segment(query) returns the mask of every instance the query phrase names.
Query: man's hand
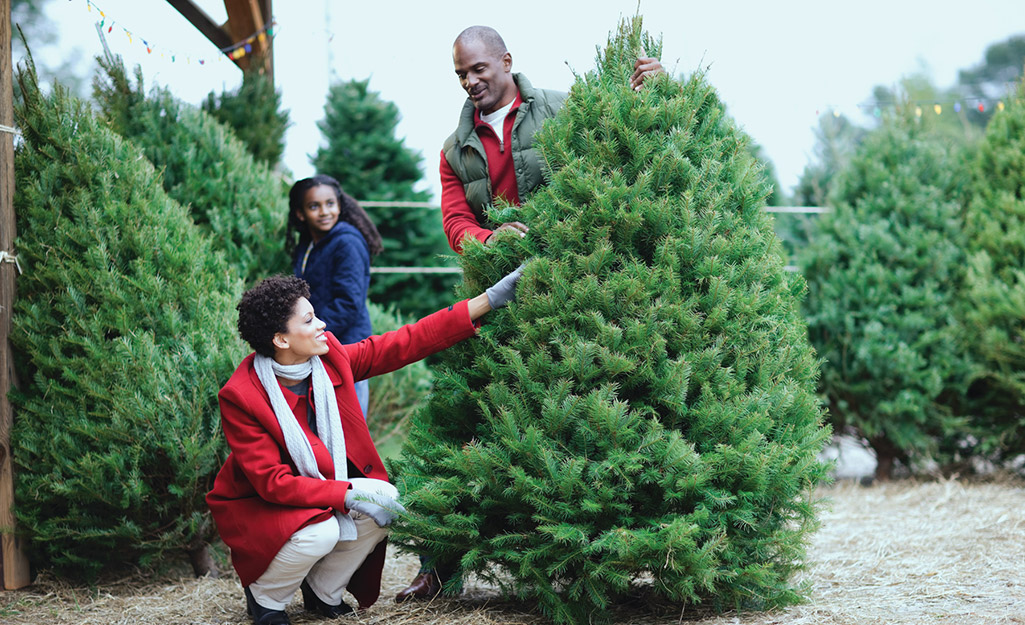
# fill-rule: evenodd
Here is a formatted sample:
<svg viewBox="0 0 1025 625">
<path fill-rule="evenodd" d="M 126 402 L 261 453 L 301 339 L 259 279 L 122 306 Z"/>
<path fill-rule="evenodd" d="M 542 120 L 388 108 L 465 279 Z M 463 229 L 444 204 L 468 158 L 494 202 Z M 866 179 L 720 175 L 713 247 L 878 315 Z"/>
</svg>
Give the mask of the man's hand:
<svg viewBox="0 0 1025 625">
<path fill-rule="evenodd" d="M 485 243 L 489 245 L 492 242 L 494 235 L 503 230 L 513 230 L 518 232 L 522 238 L 530 230 L 526 225 L 520 222 L 505 222 L 493 231 L 491 235 L 486 239 Z"/>
<path fill-rule="evenodd" d="M 636 91 L 641 89 L 645 79 L 660 73 L 664 71 L 658 59 L 650 57 L 639 57 L 635 63 L 633 75 L 630 80 L 630 86 Z"/>
</svg>

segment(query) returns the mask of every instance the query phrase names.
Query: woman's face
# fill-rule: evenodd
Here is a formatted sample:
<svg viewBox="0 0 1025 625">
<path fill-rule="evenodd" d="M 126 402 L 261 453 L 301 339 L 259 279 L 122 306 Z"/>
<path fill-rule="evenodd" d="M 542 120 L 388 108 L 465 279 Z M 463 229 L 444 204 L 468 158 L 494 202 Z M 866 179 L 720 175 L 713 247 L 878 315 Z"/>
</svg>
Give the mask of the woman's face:
<svg viewBox="0 0 1025 625">
<path fill-rule="evenodd" d="M 320 185 L 309 188 L 305 193 L 301 209 L 297 215 L 298 219 L 307 225 L 312 240 L 315 244 L 336 225 L 339 219 L 340 209 L 337 195 L 332 187 L 324 185 Z"/>
<path fill-rule="evenodd" d="M 279 364 L 288 365 L 301 363 L 306 361 L 314 355 L 325 355 L 329 350 L 325 332 L 326 324 L 315 316 L 312 304 L 304 297 L 300 297 L 293 309 L 293 314 L 287 321 L 285 333 L 276 333 L 274 339 L 274 344 L 276 348 L 275 359 Z"/>
</svg>

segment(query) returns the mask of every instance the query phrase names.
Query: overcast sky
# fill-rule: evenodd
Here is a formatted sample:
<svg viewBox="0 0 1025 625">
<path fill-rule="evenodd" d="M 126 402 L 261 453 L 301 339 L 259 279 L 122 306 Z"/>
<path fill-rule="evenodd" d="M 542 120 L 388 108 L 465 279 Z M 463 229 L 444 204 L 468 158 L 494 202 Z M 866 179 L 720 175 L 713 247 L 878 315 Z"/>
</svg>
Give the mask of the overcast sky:
<svg viewBox="0 0 1025 625">
<path fill-rule="evenodd" d="M 941 88 L 954 84 L 958 70 L 981 63 L 986 46 L 1025 32 L 1025 6 L 1021 0 L 864 0 L 844 3 L 819 0 L 732 1 L 640 0 L 645 29 L 664 38 L 663 65 L 674 74 L 710 66 L 709 77 L 733 116 L 760 145 L 776 166 L 781 184 L 788 193 L 811 157 L 818 114 L 838 109 L 859 123 L 871 122 L 857 107 L 870 99 L 873 85 L 894 85 L 903 77 L 925 70 Z M 286 137 L 285 165 L 299 178 L 314 173 L 308 159 L 322 139 L 314 123 L 322 118 L 327 87 L 331 81 L 370 78 L 370 87 L 398 105 L 403 117 L 398 131 L 408 146 L 424 155 L 425 184 L 438 200 L 438 162 L 441 143 L 453 129 L 465 95 L 452 73 L 451 41 L 466 25 L 481 24 L 497 27 L 512 54 L 514 71 L 523 72 L 536 87 L 567 90 L 574 75 L 593 69 L 596 46 L 604 43 L 623 15 L 632 16 L 639 5 L 633 0 L 479 2 L 440 0 L 384 0 L 379 2 L 331 0 L 276 0 L 275 77 L 293 124 Z M 51 0 L 47 9 L 62 45 L 39 56 L 90 58 L 102 51 L 95 24 L 103 18 L 108 45 L 131 65 L 141 64 L 147 82 L 168 86 L 184 101 L 198 103 L 212 90 L 236 87 L 241 73 L 164 0 L 95 0 L 91 11 L 86 0 Z M 196 2 L 217 22 L 227 19 L 222 1 L 202 0 Z"/>
</svg>

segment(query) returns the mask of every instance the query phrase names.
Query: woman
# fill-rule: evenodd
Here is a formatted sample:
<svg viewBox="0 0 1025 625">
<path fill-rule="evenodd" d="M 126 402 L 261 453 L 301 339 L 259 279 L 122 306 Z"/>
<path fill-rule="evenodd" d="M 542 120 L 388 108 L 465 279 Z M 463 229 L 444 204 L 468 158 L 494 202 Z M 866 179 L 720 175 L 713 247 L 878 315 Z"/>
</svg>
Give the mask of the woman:
<svg viewBox="0 0 1025 625">
<path fill-rule="evenodd" d="M 206 499 L 245 591 L 248 611 L 256 625 L 278 625 L 290 623 L 284 610 L 297 588 L 302 590 L 305 608 L 331 618 L 353 611 L 341 598 L 346 588 L 365 609 L 378 598 L 387 526 L 402 509 L 372 441 L 354 390 L 354 382 L 400 368 L 473 335 L 479 317 L 513 299 L 521 267 L 478 296 L 458 303 L 393 332 L 343 346 L 315 315 L 306 283 L 297 277 L 274 276 L 245 292 L 239 304 L 238 332 L 256 352 L 246 357 L 219 393 L 222 425 L 231 452 Z"/>
<path fill-rule="evenodd" d="M 356 343 L 373 333 L 366 303 L 370 280 L 370 259 L 382 251 L 381 236 L 367 214 L 352 197 L 342 191 L 339 183 L 331 176 L 317 175 L 296 182 L 289 191 L 289 214 L 285 248 L 292 253 L 294 275 L 304 279 L 310 286 L 310 301 L 330 332 L 343 344 Z M 369 395 L 368 381 L 364 380 L 356 383 L 356 393 L 366 417 Z M 295 244 L 295 232 L 300 234 Z"/>
</svg>

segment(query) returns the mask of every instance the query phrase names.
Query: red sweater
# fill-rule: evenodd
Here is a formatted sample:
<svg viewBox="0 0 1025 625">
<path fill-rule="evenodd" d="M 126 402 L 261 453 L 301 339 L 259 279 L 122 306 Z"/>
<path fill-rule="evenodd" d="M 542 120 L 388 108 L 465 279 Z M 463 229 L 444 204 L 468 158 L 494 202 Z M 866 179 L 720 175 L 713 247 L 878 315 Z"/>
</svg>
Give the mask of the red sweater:
<svg viewBox="0 0 1025 625">
<path fill-rule="evenodd" d="M 504 138 L 501 144 L 491 126 L 481 120 L 479 111 L 474 112 L 475 130 L 484 146 L 490 181 L 492 200 L 503 197 L 511 203 L 519 205 L 520 201 L 510 143 L 517 110 L 523 100 L 518 92 L 510 110 L 505 118 L 503 128 Z M 465 236 L 472 236 L 483 242 L 494 232 L 482 226 L 477 216 L 467 202 L 463 185 L 447 161 L 442 150 L 440 161 L 440 176 L 442 185 L 441 204 L 443 226 L 451 248 L 461 254 L 461 239 Z"/>
</svg>

